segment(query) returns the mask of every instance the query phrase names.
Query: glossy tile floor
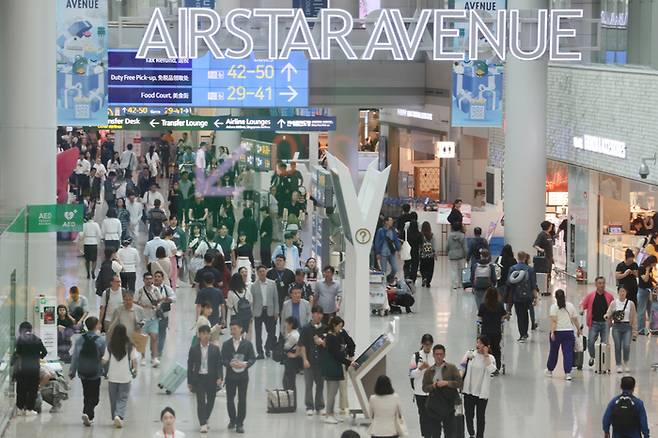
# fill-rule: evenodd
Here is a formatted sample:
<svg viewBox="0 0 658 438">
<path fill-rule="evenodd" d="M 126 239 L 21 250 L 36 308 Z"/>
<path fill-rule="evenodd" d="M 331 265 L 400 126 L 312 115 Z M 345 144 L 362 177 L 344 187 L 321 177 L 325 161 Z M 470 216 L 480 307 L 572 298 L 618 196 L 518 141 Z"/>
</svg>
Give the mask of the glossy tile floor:
<svg viewBox="0 0 658 438">
<path fill-rule="evenodd" d="M 543 298 L 537 310 L 540 329 L 533 333 L 528 344 L 516 344 L 516 324 L 513 317 L 504 336 L 504 352 L 508 375 L 495 378 L 488 407 L 486 436 L 492 438 L 530 436 L 534 438 L 553 437 L 601 437 L 601 414 L 607 402 L 618 391 L 619 375 L 598 376 L 588 369 L 574 373 L 574 380 L 566 383 L 559 364 L 554 378 L 549 379 L 543 376 L 548 346 L 546 329 L 549 299 Z M 162 368 L 142 367 L 132 387 L 125 429 L 117 430 L 111 426 L 106 382 L 101 389 L 101 402 L 97 409 L 97 419 L 94 428 L 86 428 L 81 425 L 82 392 L 79 380 L 73 381 L 71 395 L 59 414 L 46 413 L 34 418 L 15 418 L 5 434 L 8 438 L 44 437 L 56 438 L 105 437 L 151 437 L 159 425 L 159 412 L 165 406 L 172 406 L 177 412 L 177 427 L 189 437 L 199 436 L 194 398 L 182 385 L 174 395 L 165 395 L 155 386 L 162 371 L 175 361 L 185 363 L 194 315 L 194 291 L 186 287 L 178 287 L 178 302 L 172 321 Z M 410 427 L 410 436 L 415 438 L 420 436 L 407 373 L 408 364 L 422 334 L 428 332 L 447 347 L 447 360 L 458 363 L 466 349 L 473 345 L 475 334 L 475 309 L 472 294 L 449 290 L 446 260 L 442 260 L 437 264 L 434 283 L 431 289 L 417 288 L 415 314 L 400 316 L 400 338 L 388 358 L 389 374 L 404 404 L 404 412 Z M 348 422 L 333 426 L 323 424 L 318 417 L 307 418 L 301 408 L 296 414 L 265 414 L 265 388 L 281 387 L 282 367 L 270 360 L 258 361 L 250 371 L 250 377 L 245 437 L 289 438 L 296 437 L 336 438 L 350 426 Z M 632 346 L 632 371 L 638 382 L 638 394 L 645 401 L 651 426 L 655 430 L 658 420 L 658 373 L 651 371 L 649 364 L 658 361 L 658 337 L 641 337 Z M 98 305 L 91 281 L 83 280 L 83 259 L 78 257 L 77 250 L 72 243 L 60 243 L 58 262 L 62 294 L 71 284 L 79 284 L 94 304 Z M 210 421 L 211 435 L 228 436 L 234 434 L 226 430 L 227 419 L 225 398 L 219 395 Z M 568 300 L 577 304 L 587 288 L 568 281 Z M 372 335 L 385 331 L 388 318 L 371 317 Z M 298 389 L 303 391 L 303 378 L 298 376 Z M 355 427 L 365 437 L 365 426 Z M 143 247 L 143 238 L 138 247 Z"/>
</svg>

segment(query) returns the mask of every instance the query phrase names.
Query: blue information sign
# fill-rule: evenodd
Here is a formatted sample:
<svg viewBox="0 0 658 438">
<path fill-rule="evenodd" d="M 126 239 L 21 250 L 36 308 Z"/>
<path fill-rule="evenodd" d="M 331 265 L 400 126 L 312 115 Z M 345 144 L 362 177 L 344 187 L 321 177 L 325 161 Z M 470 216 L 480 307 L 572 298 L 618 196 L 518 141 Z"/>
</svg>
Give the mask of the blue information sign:
<svg viewBox="0 0 658 438">
<path fill-rule="evenodd" d="M 185 0 L 184 5 L 185 7 L 190 8 L 205 8 L 214 9 L 215 7 L 215 0 Z"/>
<path fill-rule="evenodd" d="M 112 51 L 109 55 L 109 99 L 111 105 L 140 105 L 211 107 L 308 107 L 308 62 L 302 53 L 292 53 L 288 60 L 255 59 L 253 56 L 245 60 L 216 59 L 209 53 L 195 60 L 174 60 L 159 58 L 135 59 L 136 51 Z"/>
</svg>

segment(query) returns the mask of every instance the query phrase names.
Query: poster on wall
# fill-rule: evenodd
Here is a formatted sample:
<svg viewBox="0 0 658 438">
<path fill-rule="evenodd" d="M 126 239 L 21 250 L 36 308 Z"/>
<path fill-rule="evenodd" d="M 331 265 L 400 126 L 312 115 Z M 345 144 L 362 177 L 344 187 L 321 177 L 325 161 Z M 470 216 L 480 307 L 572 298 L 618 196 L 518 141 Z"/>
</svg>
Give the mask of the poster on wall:
<svg viewBox="0 0 658 438">
<path fill-rule="evenodd" d="M 108 105 L 107 92 L 108 39 L 107 25 L 108 17 L 107 0 L 97 0 L 81 2 L 69 0 L 57 0 L 56 81 L 58 126 L 98 126 L 107 124 Z"/>
<path fill-rule="evenodd" d="M 457 61 L 453 64 L 452 79 L 452 102 L 451 121 L 452 127 L 502 127 L 503 119 L 503 64 L 493 61 L 478 60 L 476 61 Z"/>
</svg>

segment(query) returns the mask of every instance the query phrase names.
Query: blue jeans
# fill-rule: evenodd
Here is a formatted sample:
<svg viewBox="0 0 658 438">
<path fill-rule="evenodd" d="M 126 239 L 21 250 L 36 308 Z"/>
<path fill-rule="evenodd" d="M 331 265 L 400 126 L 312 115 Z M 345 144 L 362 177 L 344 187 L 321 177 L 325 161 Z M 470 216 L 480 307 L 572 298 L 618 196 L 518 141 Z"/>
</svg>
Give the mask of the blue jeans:
<svg viewBox="0 0 658 438">
<path fill-rule="evenodd" d="M 608 332 L 609 334 L 608 323 L 605 321 L 592 321 L 592 325 L 589 330 L 588 337 L 588 351 L 591 358 L 595 358 L 595 344 L 596 340 L 600 337 L 600 342 L 607 344 L 608 342 Z"/>
<path fill-rule="evenodd" d="M 396 253 L 388 255 L 380 255 L 380 265 L 381 271 L 385 276 L 387 273 L 387 264 L 390 264 L 391 268 L 391 274 L 395 275 L 398 270 Z"/>
<path fill-rule="evenodd" d="M 557 365 L 559 349 L 561 348 L 563 357 L 563 365 L 565 374 L 569 374 L 571 371 L 573 363 L 573 355 L 575 340 L 574 332 L 571 330 L 566 331 L 555 331 L 554 340 L 550 340 L 550 349 L 547 364 L 547 368 L 549 371 L 553 371 Z"/>
<path fill-rule="evenodd" d="M 628 363 L 630 356 L 630 347 L 632 335 L 632 328 L 630 323 L 614 323 L 612 329 L 612 335 L 615 346 L 615 358 L 617 366 L 622 366 L 622 351 L 623 353 L 623 364 Z"/>
<path fill-rule="evenodd" d="M 645 323 L 647 314 L 651 315 L 650 314 L 650 303 L 649 305 L 650 289 L 639 288 L 637 295 L 637 303 L 638 325 L 638 330 L 642 332 L 645 330 Z"/>
<path fill-rule="evenodd" d="M 108 386 L 112 419 L 117 416 L 124 420 L 127 406 L 131 383 L 119 383 L 109 382 Z"/>
</svg>

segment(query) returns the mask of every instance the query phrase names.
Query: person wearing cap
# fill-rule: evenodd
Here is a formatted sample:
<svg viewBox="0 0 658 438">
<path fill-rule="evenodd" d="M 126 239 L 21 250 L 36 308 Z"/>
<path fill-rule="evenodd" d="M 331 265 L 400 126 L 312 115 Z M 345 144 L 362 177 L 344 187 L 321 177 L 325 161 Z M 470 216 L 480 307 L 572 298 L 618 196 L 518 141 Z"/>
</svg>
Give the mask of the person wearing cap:
<svg viewBox="0 0 658 438">
<path fill-rule="evenodd" d="M 117 255 L 122 266 L 122 270 L 120 273 L 121 283 L 127 290 L 135 291 L 136 275 L 137 266 L 139 262 L 139 254 L 136 248 L 131 245 L 132 241 L 132 238 L 126 238 L 122 243 L 122 247 L 118 250 Z"/>
<path fill-rule="evenodd" d="M 296 233 L 290 231 L 285 233 L 284 240 L 285 238 L 285 242 L 281 244 L 276 246 L 272 256 L 272 260 L 276 262 L 276 258 L 280 255 L 285 256 L 285 267 L 293 272 L 301 266 L 300 261 L 299 249 L 295 246 L 293 242 Z"/>
</svg>

